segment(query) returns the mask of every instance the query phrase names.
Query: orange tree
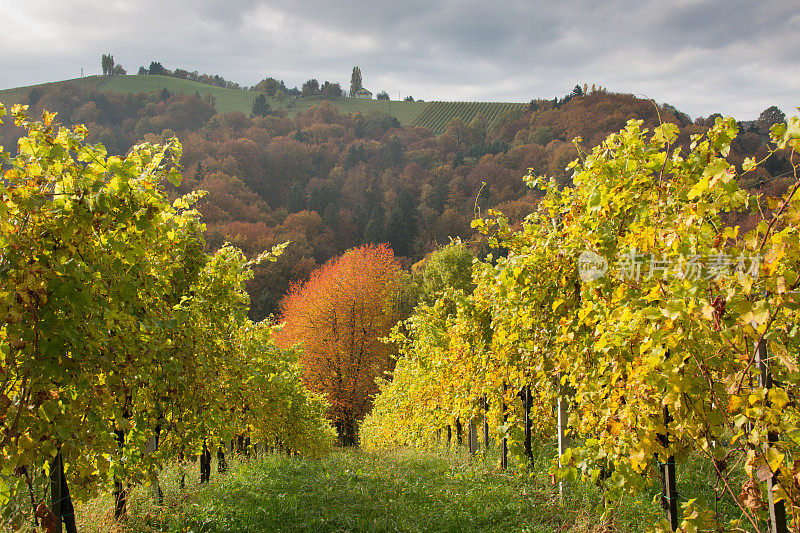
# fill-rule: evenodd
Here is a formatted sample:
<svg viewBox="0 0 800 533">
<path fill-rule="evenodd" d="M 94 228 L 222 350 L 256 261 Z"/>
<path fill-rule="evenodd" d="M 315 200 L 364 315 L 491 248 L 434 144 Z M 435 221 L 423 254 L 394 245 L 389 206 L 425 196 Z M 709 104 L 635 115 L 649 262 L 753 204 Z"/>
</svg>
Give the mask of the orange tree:
<svg viewBox="0 0 800 533">
<path fill-rule="evenodd" d="M 400 269 L 390 248 L 386 244 L 377 246 L 365 246 L 353 249 L 314 272 L 305 284 L 296 284 L 282 303 L 283 328 L 277 336 L 279 346 L 287 347 L 300 342 L 303 346 L 301 360 L 305 382 L 311 390 L 324 394 L 331 404 L 329 415 L 336 424 L 342 444 L 354 444 L 357 425 L 371 408 L 373 395 L 377 392 L 376 379 L 391 368 L 390 346 L 380 341 L 398 320 L 396 300 L 399 290 Z"/>
</svg>

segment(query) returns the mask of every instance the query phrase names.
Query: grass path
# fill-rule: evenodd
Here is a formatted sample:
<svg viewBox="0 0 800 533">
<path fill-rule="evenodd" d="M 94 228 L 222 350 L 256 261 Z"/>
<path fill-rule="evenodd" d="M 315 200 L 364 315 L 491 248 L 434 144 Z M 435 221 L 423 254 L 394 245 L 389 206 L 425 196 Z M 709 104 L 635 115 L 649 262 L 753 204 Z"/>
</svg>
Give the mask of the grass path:
<svg viewBox="0 0 800 533">
<path fill-rule="evenodd" d="M 525 475 L 498 472 L 493 461 L 456 452 L 399 451 L 388 453 L 368 453 L 356 450 L 339 450 L 319 461 L 270 455 L 233 464 L 229 472 L 219 475 L 213 470 L 211 483 L 200 488 L 196 483 L 196 466 L 190 466 L 187 487 L 180 490 L 178 466 L 164 472 L 161 483 L 167 497 L 162 507 L 154 505 L 148 488 L 136 487 L 131 498 L 130 516 L 122 528 L 110 524 L 111 497 L 101 498 L 77 510 L 81 531 L 110 531 L 255 532 L 259 531 L 370 532 L 561 531 L 640 531 L 657 516 L 658 510 L 652 502 L 623 502 L 608 530 L 594 510 L 601 500 L 597 488 L 589 484 L 577 484 L 562 501 L 547 477 L 545 464 Z"/>
</svg>

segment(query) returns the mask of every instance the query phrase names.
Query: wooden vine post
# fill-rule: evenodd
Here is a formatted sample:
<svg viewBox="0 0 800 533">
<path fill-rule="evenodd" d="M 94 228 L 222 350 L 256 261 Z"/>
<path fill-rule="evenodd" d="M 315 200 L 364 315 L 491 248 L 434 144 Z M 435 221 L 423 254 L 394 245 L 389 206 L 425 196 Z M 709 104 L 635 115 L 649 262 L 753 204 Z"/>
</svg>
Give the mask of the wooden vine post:
<svg viewBox="0 0 800 533">
<path fill-rule="evenodd" d="M 507 437 L 504 434 L 501 441 L 501 447 L 500 468 L 503 470 L 507 469 L 508 455 Z M 502 411 L 502 419 L 504 426 L 507 421 L 507 413 L 505 400 L 504 399 L 501 405 Z"/>
<path fill-rule="evenodd" d="M 61 486 L 62 464 L 62 456 L 59 452 L 50 464 L 50 479 L 51 511 L 55 518 L 55 526 L 51 533 L 62 533 L 62 501 Z"/>
<path fill-rule="evenodd" d="M 678 497 L 676 486 L 676 475 L 675 460 L 674 456 L 670 454 L 665 462 L 659 462 L 662 480 L 662 490 L 661 501 L 662 507 L 666 513 L 668 521 L 672 530 L 675 531 L 678 527 L 678 511 L 677 507 Z M 664 447 L 668 449 L 669 443 L 667 427 L 672 420 L 666 405 L 663 409 L 664 433 L 658 435 L 659 440 Z"/>
<path fill-rule="evenodd" d="M 155 468 L 151 475 L 152 488 L 155 501 L 162 505 L 163 503 L 164 495 L 159 482 L 159 473 L 158 468 Z M 145 450 L 148 455 L 152 454 L 158 450 L 160 439 L 160 426 L 157 425 L 154 433 L 147 442 Z"/>
<path fill-rule="evenodd" d="M 522 397 L 524 409 L 524 451 L 530 462 L 532 467 L 534 462 L 532 448 L 532 421 L 530 416 L 531 404 L 531 394 L 530 387 L 526 385 L 523 389 L 522 393 Z"/>
<path fill-rule="evenodd" d="M 484 450 L 488 451 L 490 440 L 489 434 L 488 417 L 488 400 L 485 394 L 483 397 L 483 432 Z"/>
<path fill-rule="evenodd" d="M 563 466 L 561 462 L 561 457 L 565 452 L 569 444 L 566 435 L 566 427 L 568 418 L 567 405 L 567 401 L 560 392 L 557 402 L 557 429 L 558 451 L 559 456 L 558 461 L 560 467 Z M 564 492 L 567 487 L 567 483 L 560 479 L 559 484 L 559 497 L 563 497 Z"/>
<path fill-rule="evenodd" d="M 59 452 L 50 464 L 50 480 L 51 512 L 53 513 L 55 520 L 54 528 L 51 533 L 61 533 L 63 524 L 67 533 L 77 533 L 73 506 L 64 472 L 63 455 Z"/>
<path fill-rule="evenodd" d="M 774 490 L 777 484 L 776 475 L 772 475 L 767 481 L 767 491 L 770 516 L 770 525 L 769 529 L 770 533 L 788 533 L 784 501 L 775 502 L 775 494 Z M 755 344 L 755 361 L 758 366 L 759 374 L 759 385 L 768 391 L 764 398 L 769 407 L 769 390 L 772 386 L 772 379 L 768 364 L 767 353 L 767 341 L 763 338 Z M 768 457 L 769 450 L 771 446 L 777 439 L 776 432 L 770 430 L 768 433 L 767 441 L 764 445 L 764 451 L 765 457 Z"/>
<path fill-rule="evenodd" d="M 207 446 L 207 444 L 204 440 L 202 451 L 200 457 L 200 483 L 207 483 L 210 481 L 211 461 L 211 453 Z"/>
<path fill-rule="evenodd" d="M 470 419 L 468 427 L 468 443 L 469 451 L 471 455 L 475 455 L 478 449 L 477 426 L 474 418 Z"/>
</svg>

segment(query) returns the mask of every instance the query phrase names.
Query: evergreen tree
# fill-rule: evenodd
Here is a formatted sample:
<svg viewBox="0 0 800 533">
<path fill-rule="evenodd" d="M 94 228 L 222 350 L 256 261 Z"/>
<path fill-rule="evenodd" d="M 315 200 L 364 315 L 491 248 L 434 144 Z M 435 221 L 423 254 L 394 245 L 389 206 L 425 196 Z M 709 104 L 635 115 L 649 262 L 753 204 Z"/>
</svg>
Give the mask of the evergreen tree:
<svg viewBox="0 0 800 533">
<path fill-rule="evenodd" d="M 397 255 L 410 257 L 412 255 L 413 243 L 417 233 L 418 221 L 418 214 L 415 203 L 414 197 L 409 190 L 403 189 L 399 196 L 396 209 L 391 213 L 387 226 L 387 233 L 388 240 Z"/>
<path fill-rule="evenodd" d="M 297 181 L 292 185 L 289 191 L 287 203 L 287 208 L 290 213 L 295 213 L 304 210 L 306 207 L 305 188 L 301 182 Z"/>
<path fill-rule="evenodd" d="M 31 90 L 28 95 L 28 105 L 32 106 L 36 105 L 42 96 L 41 92 L 38 88 L 34 86 Z"/>
<path fill-rule="evenodd" d="M 338 227 L 340 222 L 339 210 L 336 208 L 335 204 L 331 203 L 325 209 L 322 220 L 325 225 L 329 228 L 335 231 Z"/>
<path fill-rule="evenodd" d="M 385 242 L 386 238 L 384 226 L 384 211 L 381 205 L 379 203 L 373 210 L 369 219 L 366 224 L 363 234 L 363 244 L 376 244 Z"/>
<path fill-rule="evenodd" d="M 360 67 L 354 66 L 351 76 L 350 87 L 350 97 L 354 97 L 356 92 L 363 87 L 362 75 L 361 74 Z"/>
<path fill-rule="evenodd" d="M 335 189 L 331 184 L 316 185 L 311 191 L 309 195 L 308 205 L 308 209 L 316 212 L 321 215 L 324 214 L 328 206 L 335 203 Z"/>
<path fill-rule="evenodd" d="M 103 75 L 112 75 L 114 70 L 114 60 L 112 54 L 101 54 L 101 64 Z"/>
<path fill-rule="evenodd" d="M 167 71 L 160 62 L 151 61 L 148 71 L 149 74 L 156 75 L 170 75 L 169 71 Z"/>
<path fill-rule="evenodd" d="M 269 115 L 271 111 L 271 107 L 263 93 L 259 93 L 254 100 L 252 106 L 251 117 L 255 117 L 257 116 L 264 117 Z"/>
</svg>

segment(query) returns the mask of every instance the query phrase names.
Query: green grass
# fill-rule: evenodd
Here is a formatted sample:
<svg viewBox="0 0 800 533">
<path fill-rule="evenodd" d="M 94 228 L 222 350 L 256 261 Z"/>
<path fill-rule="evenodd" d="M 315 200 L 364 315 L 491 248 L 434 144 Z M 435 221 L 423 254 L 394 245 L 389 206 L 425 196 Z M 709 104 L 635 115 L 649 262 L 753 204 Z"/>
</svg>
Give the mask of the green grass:
<svg viewBox="0 0 800 533">
<path fill-rule="evenodd" d="M 161 475 L 165 497 L 164 506 L 155 505 L 149 488 L 135 487 L 131 497 L 130 515 L 121 527 L 110 524 L 111 500 L 109 495 L 78 508 L 79 531 L 96 532 L 118 529 L 123 531 L 246 532 L 267 531 L 402 532 L 521 531 L 539 532 L 642 531 L 663 515 L 654 497 L 660 493 L 657 484 L 635 497 L 626 496 L 616 505 L 610 522 L 603 522 L 596 508 L 603 500 L 599 489 L 590 483 L 572 483 L 562 500 L 546 472 L 554 452 L 552 444 L 536 448 L 536 468 L 528 472 L 498 471 L 495 457 L 471 457 L 463 451 L 438 451 L 428 452 L 405 450 L 376 453 L 341 448 L 326 458 L 317 461 L 273 455 L 233 462 L 230 472 L 221 475 L 212 470 L 212 483 L 202 487 L 197 486 L 197 465 L 190 465 L 187 487 L 180 489 L 178 468 L 175 464 Z M 713 502 L 713 475 L 696 464 L 679 466 L 679 493 L 692 496 L 705 495 Z M 722 516 L 734 517 L 732 502 L 721 502 Z"/>
<path fill-rule="evenodd" d="M 187 80 L 167 76 L 149 75 L 107 76 L 90 76 L 53 83 L 71 83 L 101 90 L 127 94 L 141 92 L 159 91 L 165 87 L 175 93 L 213 95 L 216 100 L 216 110 L 220 113 L 238 111 L 249 114 L 252 108 L 252 103 L 258 92 L 222 88 Z M 343 97 L 328 99 L 343 115 L 357 111 L 367 115 L 375 110 L 394 115 L 403 126 L 410 124 L 428 103 L 415 102 L 370 100 Z M 288 96 L 281 101 L 271 98 L 267 98 L 273 109 L 285 108 L 290 117 L 324 101 L 323 97 L 299 98 Z M 16 103 L 26 103 L 28 94 L 33 86 L 0 90 L 0 102 L 9 107 Z M 53 84 L 41 84 L 45 86 Z"/>
<path fill-rule="evenodd" d="M 112 519 L 113 500 L 110 491 L 98 498 L 75 506 L 79 531 L 88 533 L 181 532 L 187 533 L 287 531 L 296 532 L 554 532 L 636 532 L 648 530 L 664 516 L 659 504 L 660 484 L 657 478 L 637 494 L 627 494 L 614 503 L 609 516 L 602 517 L 603 496 L 599 487 L 581 480 L 567 485 L 563 498 L 559 496 L 558 487 L 550 482 L 548 471 L 555 454 L 555 443 L 545 443 L 534 447 L 534 468 L 517 458 L 507 472 L 498 470 L 496 450 L 472 457 L 464 450 L 402 450 L 374 453 L 353 449 L 337 449 L 321 461 L 266 453 L 253 458 L 229 457 L 230 471 L 220 475 L 213 464 L 211 484 L 199 485 L 198 463 L 171 464 L 159 474 L 164 496 L 163 504 L 156 504 L 151 486 L 137 485 L 131 489 L 128 516 L 117 524 Z M 700 507 L 717 511 L 717 519 L 725 525 L 742 515 L 729 494 L 715 500 L 716 477 L 707 461 L 692 457 L 677 466 L 679 505 L 691 498 L 701 499 Z M 20 510 L 21 533 L 33 533 L 27 491 L 19 492 L 13 506 Z M 35 501 L 47 500 L 48 483 L 45 476 L 34 478 Z M 737 491 L 745 475 L 740 472 L 728 480 Z M 766 510 L 761 510 L 761 522 L 766 523 Z M 187 481 L 181 488 L 182 473 Z"/>
</svg>

